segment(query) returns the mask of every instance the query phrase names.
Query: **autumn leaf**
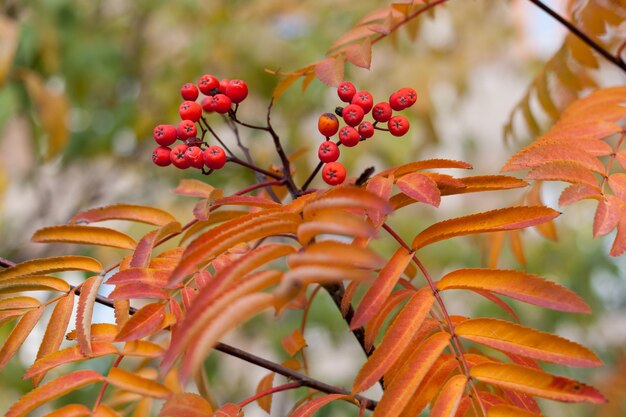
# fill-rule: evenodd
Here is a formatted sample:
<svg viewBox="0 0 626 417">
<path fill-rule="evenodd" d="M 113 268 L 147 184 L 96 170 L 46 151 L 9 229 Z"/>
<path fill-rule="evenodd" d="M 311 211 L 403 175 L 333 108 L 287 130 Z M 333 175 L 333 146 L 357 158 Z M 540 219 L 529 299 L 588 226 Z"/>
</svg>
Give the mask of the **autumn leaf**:
<svg viewBox="0 0 626 417">
<path fill-rule="evenodd" d="M 33 365 L 27 369 L 23 376 L 24 379 L 38 376 L 43 377 L 43 374 L 56 367 L 69 363 L 87 360 L 94 358 L 118 353 L 118 351 L 112 343 L 104 342 L 92 342 L 92 350 L 90 355 L 86 355 L 82 353 L 78 345 L 71 346 L 61 350 L 50 353 L 37 359 Z"/>
<path fill-rule="evenodd" d="M 384 263 L 383 258 L 373 250 L 369 248 L 341 242 L 333 240 L 324 240 L 322 241 L 317 241 L 307 246 L 304 251 L 300 252 L 294 253 L 287 258 L 287 262 L 290 268 L 296 268 L 305 265 L 332 265 L 366 269 L 376 269 L 381 267 Z"/>
<path fill-rule="evenodd" d="M 271 372 L 263 377 L 259 382 L 256 390 L 256 394 L 264 393 L 272 388 L 275 375 L 275 373 Z M 265 395 L 258 398 L 257 403 L 263 410 L 269 414 L 271 410 L 272 398 L 274 397 L 271 395 Z"/>
<path fill-rule="evenodd" d="M 172 393 L 164 386 L 157 382 L 140 376 L 134 373 L 116 367 L 111 368 L 105 380 L 112 385 L 118 388 L 144 396 L 163 399 L 169 397 Z"/>
<path fill-rule="evenodd" d="M 345 53 L 347 61 L 358 67 L 369 69 L 371 64 L 372 46 L 369 37 L 366 37 L 362 42 L 349 45 L 345 50 Z"/>
<path fill-rule="evenodd" d="M 502 404 L 490 407 L 488 412 L 487 417 L 545 417 L 542 415 L 538 414 L 510 405 Z"/>
<path fill-rule="evenodd" d="M 392 210 L 389 202 L 385 199 L 377 195 L 362 188 L 349 186 L 337 186 L 304 203 L 303 216 L 305 220 L 310 220 L 314 218 L 319 211 L 329 211 L 337 212 L 341 211 L 362 212 L 363 214 L 377 211 L 384 215 L 390 214 Z"/>
<path fill-rule="evenodd" d="M 35 309 L 31 310 L 24 314 L 20 320 L 11 331 L 0 350 L 0 369 L 4 368 L 9 361 L 14 355 L 30 333 L 41 317 L 45 308 L 41 307 Z"/>
<path fill-rule="evenodd" d="M 150 358 L 157 358 L 162 357 L 165 351 L 163 347 L 156 343 L 151 342 L 146 340 L 131 340 L 133 341 L 126 342 L 122 351 L 123 356 L 137 357 Z"/>
<path fill-rule="evenodd" d="M 15 293 L 30 291 L 36 291 L 40 290 L 47 291 L 56 291 L 66 293 L 71 289 L 70 285 L 65 280 L 58 278 L 49 276 L 29 275 L 30 276 L 25 276 L 0 280 L 0 294 Z"/>
<path fill-rule="evenodd" d="M 329 234 L 365 238 L 370 238 L 376 236 L 376 230 L 366 219 L 361 216 L 343 211 L 338 211 L 326 210 L 324 211 L 318 211 L 313 219 L 304 222 L 300 224 L 297 230 L 297 235 L 299 242 L 303 245 L 308 244 L 315 236 L 323 234 Z"/>
<path fill-rule="evenodd" d="M 84 271 L 96 273 L 100 273 L 103 268 L 101 263 L 94 258 L 83 256 L 57 256 L 59 257 L 43 258 L 30 260 L 17 264 L 14 266 L 0 271 L 0 280 L 22 276 L 33 275 L 41 275 L 55 272 L 70 271 Z"/>
<path fill-rule="evenodd" d="M 31 241 L 41 243 L 68 243 L 104 246 L 126 249 L 135 249 L 136 243 L 130 236 L 115 230 L 107 228 L 90 226 L 68 225 L 62 225 L 60 226 L 52 226 L 39 229 L 33 236 Z"/>
<path fill-rule="evenodd" d="M 211 405 L 201 396 L 194 393 L 186 392 L 172 395 L 163 405 L 158 415 L 160 417 L 178 417 L 182 416 L 189 417 L 206 417 L 212 415 L 213 411 Z"/>
<path fill-rule="evenodd" d="M 341 57 L 333 57 L 325 59 L 315 65 L 315 73 L 318 79 L 329 86 L 334 87 L 338 86 L 344 79 L 344 58 L 340 56 Z"/>
<path fill-rule="evenodd" d="M 396 182 L 396 184 L 401 191 L 406 195 L 418 202 L 429 204 L 435 207 L 439 207 L 441 200 L 441 195 L 437 184 L 434 180 L 427 176 L 418 172 L 408 174 L 400 178 Z"/>
<path fill-rule="evenodd" d="M 46 414 L 44 417 L 83 417 L 92 416 L 91 410 L 85 406 L 81 404 L 69 404 L 59 408 L 51 413 Z"/>
<path fill-rule="evenodd" d="M 80 213 L 71 218 L 69 224 L 84 223 L 91 223 L 112 220 L 127 220 L 159 226 L 164 226 L 170 223 L 176 222 L 176 219 L 170 214 L 163 210 L 154 207 L 148 206 L 125 204 L 116 204 L 92 209 Z"/>
<path fill-rule="evenodd" d="M 619 198 L 615 196 L 607 194 L 599 202 L 594 216 L 593 229 L 593 236 L 598 237 L 606 234 L 613 230 L 617 225 L 624 212 L 624 202 Z"/>
<path fill-rule="evenodd" d="M 115 341 L 128 341 L 140 339 L 156 331 L 160 327 L 165 315 L 165 305 L 161 303 L 152 303 L 144 306 L 132 315 L 120 330 Z"/>
<path fill-rule="evenodd" d="M 89 277 L 81 287 L 81 292 L 79 298 L 76 319 L 77 340 L 81 351 L 85 356 L 89 356 L 92 354 L 91 343 L 91 326 L 92 316 L 97 294 L 104 277 L 100 275 Z"/>
<path fill-rule="evenodd" d="M 410 289 L 400 289 L 391 293 L 381 308 L 372 318 L 365 327 L 365 348 L 369 351 L 373 345 L 381 327 L 391 312 L 396 307 L 407 298 L 414 294 L 417 291 Z"/>
<path fill-rule="evenodd" d="M 467 381 L 467 377 L 464 375 L 455 375 L 447 381 L 445 385 L 442 388 L 431 410 L 430 417 L 453 417 L 455 414 L 462 398 Z"/>
<path fill-rule="evenodd" d="M 194 179 L 181 179 L 176 189 L 173 190 L 174 193 L 181 195 L 204 198 L 206 199 L 214 197 L 215 198 L 221 198 L 221 191 L 215 188 L 211 185 L 205 182 Z"/>
<path fill-rule="evenodd" d="M 295 329 L 292 333 L 282 339 L 281 340 L 281 344 L 284 350 L 292 357 L 296 354 L 301 350 L 307 346 L 306 340 L 302 334 L 299 329 Z"/>
<path fill-rule="evenodd" d="M 350 395 L 340 394 L 327 394 L 308 401 L 296 409 L 289 417 L 309 417 L 316 413 L 320 408 L 329 403 L 338 400 L 343 399 L 348 400 L 352 400 L 352 397 Z"/>
</svg>

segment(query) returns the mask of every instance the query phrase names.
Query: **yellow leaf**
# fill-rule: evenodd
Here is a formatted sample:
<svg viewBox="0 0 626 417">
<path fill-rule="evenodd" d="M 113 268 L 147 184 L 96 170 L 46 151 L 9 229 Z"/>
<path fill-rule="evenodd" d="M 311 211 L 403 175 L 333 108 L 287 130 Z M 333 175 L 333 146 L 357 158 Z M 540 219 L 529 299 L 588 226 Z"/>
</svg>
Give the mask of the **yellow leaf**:
<svg viewBox="0 0 626 417">
<path fill-rule="evenodd" d="M 49 291 L 68 292 L 70 289 L 70 285 L 65 281 L 59 278 L 47 276 L 32 275 L 7 279 L 0 281 L 0 294 L 30 291 L 39 291 L 37 290 Z"/>
<path fill-rule="evenodd" d="M 0 350 L 0 369 L 4 368 L 9 361 L 18 350 L 39 320 L 44 310 L 43 306 L 38 308 L 34 309 L 27 312 L 14 327 L 2 346 Z"/>
<path fill-rule="evenodd" d="M 155 398 L 168 398 L 171 394 L 170 390 L 158 382 L 142 377 L 136 374 L 116 367 L 117 368 L 111 368 L 106 378 L 106 381 L 117 388 L 144 396 Z"/>
<path fill-rule="evenodd" d="M 102 272 L 102 264 L 94 258 L 83 256 L 59 256 L 57 257 L 45 258 L 29 260 L 18 264 L 12 267 L 0 271 L 0 280 L 10 278 L 28 275 L 41 274 L 46 274 L 54 272 L 69 271 L 77 270 L 98 273 Z"/>
<path fill-rule="evenodd" d="M 139 222 L 159 226 L 164 226 L 170 223 L 176 222 L 176 220 L 172 215 L 165 211 L 154 207 L 128 204 L 115 204 L 107 206 L 96 208 L 81 212 L 70 219 L 69 224 L 84 223 L 91 223 L 112 220 L 125 220 Z"/>
<path fill-rule="evenodd" d="M 66 243 L 85 244 L 103 246 L 107 246 L 125 249 L 135 249 L 136 243 L 130 236 L 112 229 L 100 227 L 71 225 L 62 225 L 58 226 L 46 227 L 38 230 L 32 237 L 32 242 L 47 243 Z"/>
</svg>

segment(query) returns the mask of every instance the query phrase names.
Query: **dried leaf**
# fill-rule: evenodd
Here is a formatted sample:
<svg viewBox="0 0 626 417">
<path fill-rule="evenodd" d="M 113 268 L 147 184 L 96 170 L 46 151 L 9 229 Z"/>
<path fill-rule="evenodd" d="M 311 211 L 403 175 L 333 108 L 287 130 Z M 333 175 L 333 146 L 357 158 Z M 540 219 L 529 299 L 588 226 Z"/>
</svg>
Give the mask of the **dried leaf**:
<svg viewBox="0 0 626 417">
<path fill-rule="evenodd" d="M 69 271 L 84 271 L 96 273 L 100 273 L 103 268 L 101 263 L 94 258 L 83 256 L 60 256 L 58 257 L 44 258 L 25 261 L 14 266 L 0 271 L 0 280 L 22 276 L 33 275 L 40 275 L 54 272 Z"/>
<path fill-rule="evenodd" d="M 80 289 L 81 291 L 79 298 L 76 319 L 77 340 L 81 351 L 85 356 L 89 356 L 92 354 L 91 343 L 91 324 L 93 311 L 97 294 L 104 277 L 101 275 L 96 275 L 87 279 Z"/>
<path fill-rule="evenodd" d="M 85 244 L 103 246 L 107 246 L 125 249 L 135 249 L 136 243 L 130 236 L 115 230 L 101 227 L 70 225 L 62 225 L 58 226 L 46 227 L 38 230 L 32 237 L 32 242 L 47 243 L 66 243 Z"/>
<path fill-rule="evenodd" d="M 69 224 L 84 223 L 91 223 L 112 220 L 127 220 L 159 226 L 164 226 L 170 223 L 176 222 L 176 220 L 172 215 L 165 211 L 154 207 L 148 206 L 125 204 L 115 204 L 107 206 L 96 208 L 81 212 L 70 219 Z"/>
<path fill-rule="evenodd" d="M 457 410 L 464 392 L 467 381 L 467 377 L 464 375 L 455 375 L 447 381 L 445 385 L 441 389 L 440 393 L 431 410 L 430 417 L 453 417 Z"/>
<path fill-rule="evenodd" d="M 29 311 L 27 311 L 11 331 L 0 350 L 0 369 L 4 368 L 9 361 L 18 350 L 39 320 L 44 310 L 43 306 Z"/>
<path fill-rule="evenodd" d="M 155 398 L 168 398 L 171 393 L 165 386 L 157 382 L 140 376 L 134 373 L 116 367 L 111 368 L 105 380 L 112 385 L 118 388 L 144 396 Z"/>
<path fill-rule="evenodd" d="M 144 306 L 129 318 L 119 332 L 115 341 L 130 341 L 140 339 L 154 332 L 160 328 L 165 316 L 165 304 L 159 303 L 152 303 Z"/>
</svg>

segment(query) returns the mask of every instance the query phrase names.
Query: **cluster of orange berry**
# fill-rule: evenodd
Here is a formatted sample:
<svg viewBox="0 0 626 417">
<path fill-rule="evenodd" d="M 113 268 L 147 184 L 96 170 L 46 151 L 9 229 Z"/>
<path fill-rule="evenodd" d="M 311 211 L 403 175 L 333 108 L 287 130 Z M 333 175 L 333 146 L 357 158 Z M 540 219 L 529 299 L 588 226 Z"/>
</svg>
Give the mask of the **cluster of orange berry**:
<svg viewBox="0 0 626 417">
<path fill-rule="evenodd" d="M 344 107 L 337 107 L 334 113 L 323 113 L 318 120 L 318 130 L 326 139 L 320 146 L 318 150 L 318 156 L 321 162 L 325 164 L 322 169 L 322 178 L 329 185 L 341 184 L 345 180 L 346 174 L 345 166 L 337 161 L 340 155 L 339 146 L 354 147 L 360 142 L 372 137 L 376 130 L 388 131 L 394 136 L 403 136 L 408 132 L 410 125 L 408 119 L 401 115 L 393 115 L 393 111 L 401 111 L 413 105 L 417 100 L 417 92 L 411 88 L 403 88 L 391 94 L 388 101 L 380 102 L 374 105 L 372 94 L 365 90 L 357 91 L 355 86 L 350 82 L 343 82 L 338 87 L 337 92 L 340 100 L 349 104 Z M 338 133 L 338 142 L 333 142 L 330 138 Z M 341 127 L 337 115 L 343 119 L 345 126 Z M 372 122 L 364 119 L 371 111 Z M 381 123 L 386 123 L 387 128 L 379 127 Z"/>
</svg>

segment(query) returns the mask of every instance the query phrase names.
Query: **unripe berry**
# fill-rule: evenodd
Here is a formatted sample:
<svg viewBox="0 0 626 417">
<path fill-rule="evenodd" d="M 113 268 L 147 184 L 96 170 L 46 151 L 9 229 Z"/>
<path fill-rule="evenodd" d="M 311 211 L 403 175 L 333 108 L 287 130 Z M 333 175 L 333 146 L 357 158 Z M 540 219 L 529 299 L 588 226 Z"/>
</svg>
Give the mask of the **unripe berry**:
<svg viewBox="0 0 626 417">
<path fill-rule="evenodd" d="M 165 146 L 159 146 L 153 150 L 152 156 L 152 160 L 154 164 L 163 167 L 170 165 L 171 161 L 170 157 L 171 149 Z"/>
<path fill-rule="evenodd" d="M 337 133 L 339 126 L 339 122 L 337 118 L 334 114 L 330 113 L 324 113 L 319 117 L 318 122 L 318 129 L 321 134 L 326 137 L 330 137 Z"/>
<path fill-rule="evenodd" d="M 210 146 L 204 150 L 203 155 L 204 164 L 211 169 L 220 169 L 225 165 L 226 161 L 226 154 L 223 148 L 219 146 L 214 145 Z"/>
<path fill-rule="evenodd" d="M 243 101 L 247 97 L 248 93 L 248 89 L 247 85 L 244 81 L 240 80 L 230 80 L 225 90 L 225 94 L 230 98 L 233 103 L 239 103 Z"/>
<path fill-rule="evenodd" d="M 351 100 L 351 104 L 355 104 L 361 107 L 366 115 L 373 107 L 373 98 L 371 94 L 367 91 L 358 91 Z"/>
<path fill-rule="evenodd" d="M 337 162 L 332 162 L 325 164 L 322 170 L 322 177 L 325 182 L 330 185 L 337 185 L 343 183 L 346 177 L 346 169 L 341 163 Z"/>
<path fill-rule="evenodd" d="M 186 169 L 190 166 L 185 156 L 185 154 L 188 148 L 188 146 L 184 144 L 179 144 L 173 148 L 170 154 L 170 158 L 173 165 L 180 169 Z"/>
<path fill-rule="evenodd" d="M 409 106 L 409 99 L 405 91 L 399 90 L 390 95 L 389 103 L 392 109 L 398 111 L 402 110 Z"/>
<path fill-rule="evenodd" d="M 362 121 L 364 116 L 364 112 L 362 108 L 358 105 L 354 104 L 350 104 L 344 108 L 342 112 L 342 116 L 346 124 L 350 126 L 356 126 Z"/>
<path fill-rule="evenodd" d="M 371 138 L 374 134 L 374 126 L 368 121 L 364 121 L 358 126 L 357 130 L 361 138 L 368 139 L 366 138 Z"/>
<path fill-rule="evenodd" d="M 211 108 L 216 112 L 221 114 L 225 114 L 229 112 L 231 108 L 231 99 L 224 94 L 219 94 L 213 95 L 211 102 Z"/>
<path fill-rule="evenodd" d="M 201 92 L 207 96 L 214 95 L 215 91 L 219 92 L 220 81 L 213 75 L 206 74 L 201 76 L 198 82 L 198 86 Z"/>
<path fill-rule="evenodd" d="M 183 120 L 178 124 L 177 131 L 177 135 L 179 139 L 184 140 L 193 137 L 197 136 L 197 129 L 196 125 L 193 121 L 189 120 Z"/>
<path fill-rule="evenodd" d="M 350 82 L 346 81 L 341 83 L 338 87 L 337 92 L 339 97 L 342 102 L 350 103 L 352 99 L 356 93 L 356 87 Z"/>
<path fill-rule="evenodd" d="M 338 146 L 334 142 L 327 140 L 322 143 L 319 147 L 318 152 L 318 156 L 321 162 L 327 163 L 336 161 L 339 157 L 340 153 Z"/>
<path fill-rule="evenodd" d="M 162 124 L 155 127 L 153 131 L 153 136 L 156 142 L 160 145 L 164 146 L 168 146 L 172 144 L 176 141 L 177 135 L 177 131 L 175 126 L 171 125 L 166 125 Z"/>
<path fill-rule="evenodd" d="M 402 115 L 398 115 L 391 118 L 388 123 L 388 128 L 390 133 L 394 136 L 402 136 L 408 132 L 410 125 L 408 119 Z"/>
<path fill-rule="evenodd" d="M 200 147 L 196 146 L 189 146 L 185 153 L 185 158 L 190 166 L 201 169 L 204 165 L 203 152 Z"/>
<path fill-rule="evenodd" d="M 372 110 L 372 117 L 378 122 L 387 122 L 391 118 L 392 114 L 392 109 L 389 103 L 385 102 L 380 102 L 375 105 Z"/>
<path fill-rule="evenodd" d="M 339 139 L 343 145 L 348 147 L 352 147 L 356 146 L 359 142 L 360 138 L 359 134 L 355 128 L 350 126 L 344 126 L 339 132 Z"/>
<path fill-rule="evenodd" d="M 194 84 L 190 83 L 185 83 L 181 88 L 181 95 L 184 100 L 194 101 L 198 98 L 199 94 L 198 88 Z"/>
<path fill-rule="evenodd" d="M 194 122 L 198 121 L 202 115 L 202 109 L 199 104 L 193 101 L 184 101 L 179 108 L 179 113 L 182 120 L 190 120 Z"/>
</svg>

